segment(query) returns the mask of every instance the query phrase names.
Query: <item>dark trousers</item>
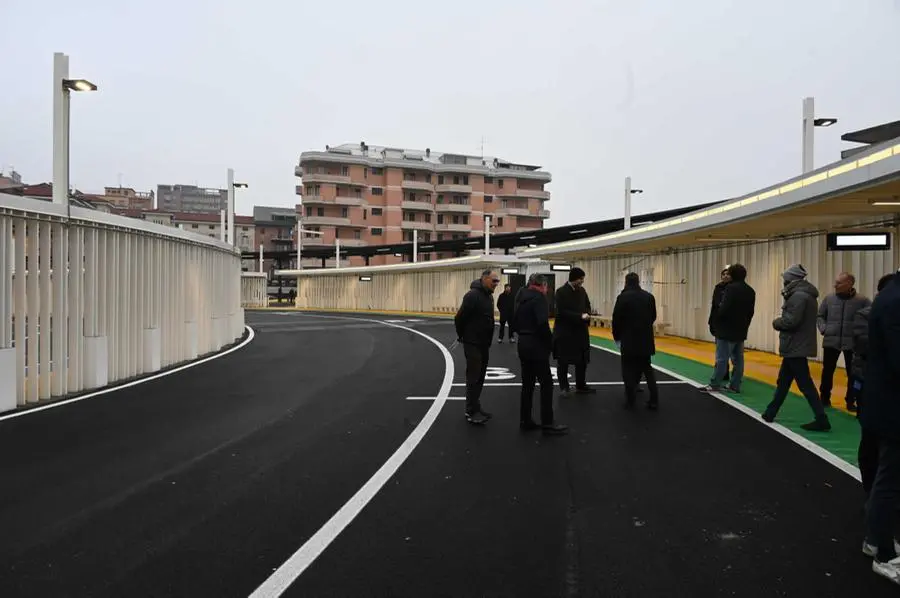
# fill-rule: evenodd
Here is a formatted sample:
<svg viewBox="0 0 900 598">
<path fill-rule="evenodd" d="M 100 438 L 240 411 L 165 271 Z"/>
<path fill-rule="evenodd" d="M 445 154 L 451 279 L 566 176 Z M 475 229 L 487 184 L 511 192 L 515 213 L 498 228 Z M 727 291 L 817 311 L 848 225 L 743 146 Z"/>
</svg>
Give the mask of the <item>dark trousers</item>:
<svg viewBox="0 0 900 598">
<path fill-rule="evenodd" d="M 489 357 L 489 346 L 480 346 L 469 344 L 463 344 L 466 361 L 466 413 L 472 414 L 479 412 L 481 408 L 480 398 L 485 380 Z"/>
<path fill-rule="evenodd" d="M 779 372 L 774 397 L 766 409 L 766 414 L 774 419 L 789 393 L 792 383 L 796 380 L 799 389 L 808 402 L 818 421 L 827 420 L 826 416 L 811 376 L 807 358 L 803 357 L 783 358 Z"/>
<path fill-rule="evenodd" d="M 504 340 L 505 329 L 507 325 L 508 320 L 501 315 L 499 322 L 499 340 Z M 510 332 L 509 337 L 511 340 L 514 338 L 514 334 L 510 326 Z"/>
<path fill-rule="evenodd" d="M 843 353 L 848 380 L 847 392 L 846 399 L 848 403 L 852 402 L 851 398 L 853 394 L 852 390 L 853 386 L 853 378 L 851 368 L 853 354 L 852 350 L 843 350 L 828 348 L 824 348 L 823 353 L 823 367 L 820 385 L 820 391 L 822 403 L 826 404 L 830 403 L 830 399 L 833 386 L 833 378 L 839 356 Z"/>
<path fill-rule="evenodd" d="M 659 399 L 658 392 L 658 388 L 654 369 L 652 368 L 650 356 L 630 356 L 622 355 L 621 360 L 622 376 L 625 387 L 626 399 L 629 404 L 633 404 L 635 400 L 638 386 L 640 382 L 641 376 L 645 377 L 650 395 L 649 404 L 657 404 Z"/>
<path fill-rule="evenodd" d="M 557 374 L 559 385 L 562 390 L 569 390 L 568 373 L 570 362 L 561 360 L 557 360 Z M 575 364 L 576 388 L 582 389 L 587 387 L 586 382 L 586 370 L 587 364 L 583 361 Z"/>
<path fill-rule="evenodd" d="M 532 400 L 536 380 L 540 382 L 541 416 L 541 424 L 546 425 L 554 424 L 553 402 L 553 381 L 548 358 L 543 360 L 521 360 L 522 376 L 522 386 L 520 400 L 520 423 L 526 423 L 532 421 Z"/>
<path fill-rule="evenodd" d="M 900 497 L 900 445 L 879 439 L 879 459 L 877 472 L 867 505 L 867 541 L 877 546 L 878 550 L 877 559 L 883 563 L 896 557 L 894 545 L 894 519 Z"/>
<path fill-rule="evenodd" d="M 879 452 L 880 444 L 877 436 L 864 428 L 862 428 L 858 453 L 858 464 L 860 471 L 862 484 L 867 497 L 870 495 L 878 468 L 879 460 Z M 857 420 L 861 419 L 862 412 L 864 409 L 864 404 L 860 401 L 858 406 L 857 415 Z M 857 380 L 857 385 L 853 392 L 857 393 L 861 393 L 862 389 L 862 382 Z"/>
</svg>

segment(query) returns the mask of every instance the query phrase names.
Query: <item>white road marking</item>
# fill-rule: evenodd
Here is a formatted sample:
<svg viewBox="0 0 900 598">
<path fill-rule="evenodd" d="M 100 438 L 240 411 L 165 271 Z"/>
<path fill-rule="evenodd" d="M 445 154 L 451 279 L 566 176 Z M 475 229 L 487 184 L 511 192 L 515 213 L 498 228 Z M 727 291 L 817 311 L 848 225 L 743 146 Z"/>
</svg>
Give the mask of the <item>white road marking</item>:
<svg viewBox="0 0 900 598">
<path fill-rule="evenodd" d="M 440 397 L 428 396 L 413 396 L 409 397 L 406 397 L 406 400 L 419 401 L 431 401 L 438 400 Z M 465 401 L 467 397 L 451 397 L 447 396 L 444 400 L 451 401 Z"/>
<path fill-rule="evenodd" d="M 586 384 L 590 386 L 623 386 L 625 382 L 617 381 L 604 381 L 602 382 L 587 382 Z M 489 383 L 485 381 L 484 387 L 516 387 L 521 386 L 521 382 Z M 662 385 L 676 385 L 687 384 L 688 382 L 680 380 L 666 380 L 662 381 L 657 381 L 657 384 Z M 467 383 L 461 382 L 463 383 L 453 383 L 453 387 L 465 387 Z"/>
<path fill-rule="evenodd" d="M 763 422 L 759 413 L 747 406 L 720 392 L 706 392 L 710 395 L 756 420 L 762 422 L 773 430 L 829 463 L 858 481 L 862 481 L 859 469 L 790 429 L 777 423 L 770 424 Z M 698 388 L 703 388 L 705 385 L 669 370 L 653 364 L 654 369 Z M 592 344 L 593 348 L 619 355 L 618 351 L 601 346 Z"/>
<path fill-rule="evenodd" d="M 123 384 L 107 388 L 69 399 L 47 404 L 43 406 L 26 409 L 22 411 L 0 416 L 0 421 L 26 416 L 99 396 L 144 383 L 188 369 L 227 355 L 244 347 L 254 339 L 255 333 L 251 327 L 244 325 L 248 332 L 248 337 L 240 344 L 225 351 L 178 367 L 173 369 Z"/>
<path fill-rule="evenodd" d="M 283 564 L 251 594 L 250 598 L 266 598 L 280 596 L 322 553 L 354 519 L 396 472 L 417 446 L 434 423 L 448 398 L 454 374 L 453 359 L 447 348 L 434 338 L 418 330 L 379 320 L 369 320 L 378 322 L 416 334 L 428 340 L 440 349 L 445 361 L 445 373 L 441 386 L 433 403 L 425 415 L 413 431 L 377 472 L 310 538 Z M 332 316 L 311 315 L 307 314 L 302 317 L 312 317 L 338 319 L 363 319 Z"/>
</svg>

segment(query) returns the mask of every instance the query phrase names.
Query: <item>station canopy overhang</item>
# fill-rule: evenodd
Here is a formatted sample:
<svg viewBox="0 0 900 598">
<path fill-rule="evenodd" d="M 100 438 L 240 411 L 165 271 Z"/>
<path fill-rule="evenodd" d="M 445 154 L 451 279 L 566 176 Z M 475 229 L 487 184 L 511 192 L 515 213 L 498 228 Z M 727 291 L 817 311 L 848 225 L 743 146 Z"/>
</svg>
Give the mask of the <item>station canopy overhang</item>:
<svg viewBox="0 0 900 598">
<path fill-rule="evenodd" d="M 286 277 L 309 277 L 384 274 L 403 272 L 450 270 L 493 269 L 522 264 L 541 262 L 537 259 L 525 259 L 512 255 L 493 254 L 489 255 L 481 254 L 461 257 L 430 261 L 408 262 L 388 265 L 309 269 L 276 270 L 274 275 Z"/>
<path fill-rule="evenodd" d="M 900 216 L 900 140 L 895 139 L 878 145 L 850 159 L 842 160 L 767 188 L 682 215 L 651 224 L 592 237 L 551 244 L 521 251 L 519 256 L 557 260 L 623 254 L 656 253 L 686 248 L 761 242 L 819 232 L 853 228 L 850 224 L 855 222 L 882 223 L 886 227 L 895 226 Z"/>
</svg>

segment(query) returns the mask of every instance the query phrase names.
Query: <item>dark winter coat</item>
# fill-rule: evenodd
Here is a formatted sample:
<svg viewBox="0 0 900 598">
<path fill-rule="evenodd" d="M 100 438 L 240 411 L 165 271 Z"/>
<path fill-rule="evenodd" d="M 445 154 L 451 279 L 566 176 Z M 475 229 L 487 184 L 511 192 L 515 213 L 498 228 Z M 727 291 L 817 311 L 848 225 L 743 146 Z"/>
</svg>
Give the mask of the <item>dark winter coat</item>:
<svg viewBox="0 0 900 598">
<path fill-rule="evenodd" d="M 784 299 L 781 316 L 773 321 L 773 328 L 779 332 L 779 352 L 784 358 L 803 357 L 809 358 L 817 356 L 818 352 L 816 328 L 818 289 L 804 278 L 790 283 L 782 289 L 782 295 Z"/>
<path fill-rule="evenodd" d="M 869 316 L 869 340 L 863 394 L 865 407 L 861 419 L 863 426 L 888 442 L 900 443 L 900 277 L 895 277 L 878 295 L 873 303 Z"/>
<path fill-rule="evenodd" d="M 500 319 L 506 321 L 511 321 L 514 310 L 514 295 L 511 293 L 502 292 L 497 299 L 497 309 L 500 314 Z"/>
<path fill-rule="evenodd" d="M 510 327 L 518 334 L 518 354 L 521 360 L 542 361 L 550 359 L 553 341 L 553 336 L 549 324 L 549 303 L 543 292 L 529 288 L 525 288 L 518 297 L 520 301 Z"/>
<path fill-rule="evenodd" d="M 723 288 L 723 296 L 715 315 L 714 327 L 716 337 L 731 342 L 741 342 L 746 340 L 755 309 L 755 290 L 744 281 L 732 281 Z"/>
<path fill-rule="evenodd" d="M 455 317 L 455 326 L 458 338 L 462 343 L 486 347 L 491 345 L 494 334 L 494 304 L 491 292 L 487 290 L 479 279 L 472 282 L 469 291 L 465 294 Z"/>
<path fill-rule="evenodd" d="M 589 363 L 590 351 L 589 320 L 582 319 L 582 314 L 591 312 L 591 305 L 586 292 L 583 287 L 577 289 L 567 283 L 557 290 L 555 296 L 556 315 L 553 333 L 553 350 L 555 358 L 559 361 L 570 363 Z"/>
<path fill-rule="evenodd" d="M 867 297 L 857 294 L 855 290 L 850 295 L 844 296 L 833 294 L 826 296 L 819 307 L 817 315 L 817 326 L 819 333 L 823 335 L 822 347 L 842 350 L 848 350 L 853 348 L 853 323 L 854 315 L 861 309 L 871 305 L 871 301 Z"/>
<path fill-rule="evenodd" d="M 854 317 L 852 329 L 853 347 L 853 355 L 851 369 L 852 374 L 856 379 L 860 380 L 864 379 L 869 343 L 869 317 L 871 310 L 871 306 L 867 306 L 857 311 Z"/>
<path fill-rule="evenodd" d="M 728 283 L 724 282 L 719 282 L 714 288 L 711 303 L 710 312 L 708 320 L 708 324 L 710 332 L 714 337 L 718 338 L 716 330 L 716 317 L 724 294 L 725 288 Z"/>
<path fill-rule="evenodd" d="M 637 286 L 626 286 L 617 298 L 614 308 L 612 322 L 612 332 L 614 340 L 619 343 L 622 356 L 627 357 L 648 357 L 655 354 L 655 343 L 653 327 L 657 317 L 655 299 L 653 295 Z"/>
</svg>

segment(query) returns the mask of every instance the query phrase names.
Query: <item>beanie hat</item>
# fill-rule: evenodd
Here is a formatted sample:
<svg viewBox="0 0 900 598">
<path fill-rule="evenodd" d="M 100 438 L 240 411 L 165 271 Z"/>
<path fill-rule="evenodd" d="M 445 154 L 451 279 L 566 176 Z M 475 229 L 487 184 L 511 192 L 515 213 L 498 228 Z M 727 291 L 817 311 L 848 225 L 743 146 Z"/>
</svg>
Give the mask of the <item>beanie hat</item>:
<svg viewBox="0 0 900 598">
<path fill-rule="evenodd" d="M 804 267 L 800 264 L 797 264 L 790 267 L 784 271 L 783 276 L 784 281 L 788 283 L 806 278 L 808 273 Z"/>
<path fill-rule="evenodd" d="M 584 270 L 578 267 L 573 267 L 569 273 L 569 282 L 574 281 L 585 277 L 585 273 Z"/>
</svg>

